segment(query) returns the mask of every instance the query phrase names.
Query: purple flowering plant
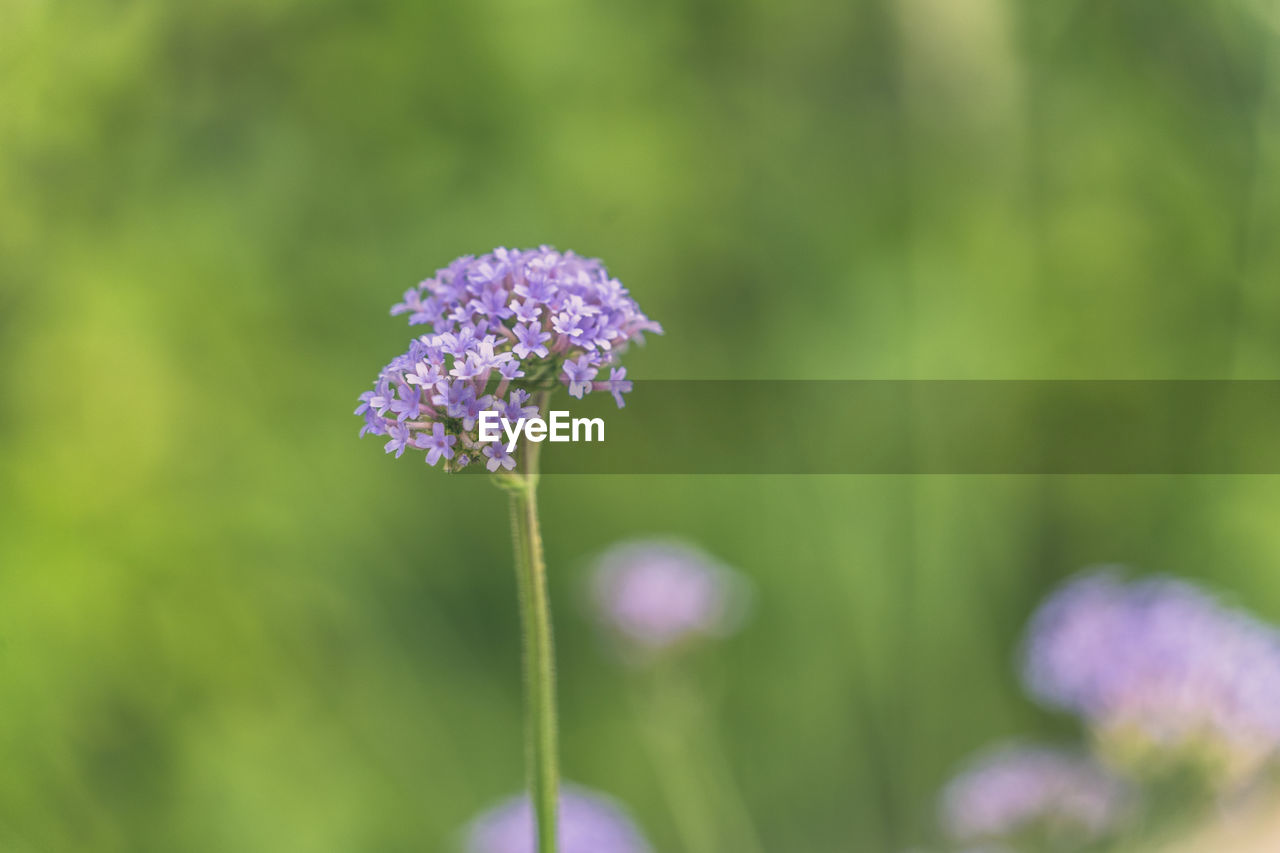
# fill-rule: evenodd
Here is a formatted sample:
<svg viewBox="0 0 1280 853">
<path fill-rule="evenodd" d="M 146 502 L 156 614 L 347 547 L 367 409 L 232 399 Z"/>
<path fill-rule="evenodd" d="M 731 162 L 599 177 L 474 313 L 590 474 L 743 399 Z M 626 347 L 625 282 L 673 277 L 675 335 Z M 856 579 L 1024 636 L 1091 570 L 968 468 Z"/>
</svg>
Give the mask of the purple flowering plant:
<svg viewBox="0 0 1280 853">
<path fill-rule="evenodd" d="M 480 257 L 462 256 L 410 290 L 391 309 L 392 315 L 406 315 L 410 326 L 426 330 L 410 341 L 408 349 L 381 369 L 372 389 L 361 394 L 355 413 L 365 421 L 359 433 L 387 437 L 385 451 L 401 456 L 407 448 L 425 451 L 426 462 L 455 472 L 474 462 L 500 474 L 512 470 L 505 455 L 496 456 L 478 436 L 478 419 L 480 411 L 522 412 L 531 417 L 545 408 L 546 393 L 558 385 L 567 386 L 570 395 L 579 399 L 592 392 L 610 392 L 621 409 L 631 384 L 618 360 L 631 342 L 643 342 L 644 332 L 662 333 L 600 261 L 544 246 L 528 250 L 498 248 Z"/>
<path fill-rule="evenodd" d="M 729 637 L 742 626 L 750 610 L 751 588 L 746 578 L 694 544 L 670 539 L 639 539 L 615 544 L 595 558 L 591 579 L 589 607 L 634 681 L 637 721 L 655 773 L 671 802 L 685 802 L 678 828 L 687 850 L 732 850 L 736 853 L 763 853 L 752 811 L 746 804 L 723 746 L 707 678 L 687 668 L 698 663 L 695 651 L 714 639 Z"/>
<path fill-rule="evenodd" d="M 361 394 L 355 413 L 364 420 L 359 434 L 386 437 L 385 451 L 401 458 L 407 449 L 423 451 L 426 463 L 452 472 L 480 463 L 509 495 L 524 645 L 530 796 L 537 853 L 556 853 L 559 775 L 551 620 L 536 495 L 539 442 L 513 447 L 480 438 L 481 412 L 494 411 L 514 424 L 546 413 L 550 393 L 561 384 L 578 400 L 592 392 L 609 392 L 621 409 L 632 386 L 618 360 L 632 342 L 643 343 L 644 332 L 662 333 L 600 261 L 543 246 L 527 250 L 499 248 L 480 257 L 462 256 L 409 290 L 390 312 L 425 330 L 379 372 L 372 389 Z"/>
<path fill-rule="evenodd" d="M 1004 748 L 972 764 L 949 784 L 942 795 L 941 820 L 952 843 L 1004 843 L 1010 850 L 1159 849 L 1133 843 L 1166 840 L 1206 815 L 1230 814 L 1244 807 L 1273 807 L 1280 789 L 1280 630 L 1189 582 L 1160 576 L 1131 579 L 1117 566 L 1086 570 L 1050 594 L 1031 618 L 1022 650 L 1022 676 L 1028 692 L 1044 706 L 1074 714 L 1083 725 L 1089 756 L 1036 747 Z"/>
<path fill-rule="evenodd" d="M 1110 760 L 1138 771 L 1162 773 L 1175 768 L 1195 769 L 1213 787 L 1232 786 L 1248 780 L 1280 757 L 1280 631 L 1246 613 L 1225 606 L 1208 592 L 1187 582 L 1158 577 L 1126 581 L 1116 569 L 1102 569 L 1074 579 L 1052 595 L 1032 618 L 1025 650 L 1024 675 L 1030 693 L 1045 705 L 1079 714 Z"/>
</svg>

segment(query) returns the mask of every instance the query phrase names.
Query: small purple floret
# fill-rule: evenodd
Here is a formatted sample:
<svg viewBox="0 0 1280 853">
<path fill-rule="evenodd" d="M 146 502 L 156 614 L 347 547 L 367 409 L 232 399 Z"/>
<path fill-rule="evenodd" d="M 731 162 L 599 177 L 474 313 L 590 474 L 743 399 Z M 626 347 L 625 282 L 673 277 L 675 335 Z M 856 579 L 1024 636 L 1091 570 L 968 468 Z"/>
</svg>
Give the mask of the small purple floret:
<svg viewBox="0 0 1280 853">
<path fill-rule="evenodd" d="M 598 369 L 592 365 L 589 357 L 585 354 L 576 361 L 566 361 L 564 365 L 564 374 L 568 381 L 569 395 L 579 399 L 592 389 L 592 381 L 598 373 Z"/>
<path fill-rule="evenodd" d="M 453 435 L 447 435 L 443 424 L 438 422 L 433 424 L 431 434 L 419 433 L 417 447 L 427 450 L 426 459 L 427 464 L 435 466 L 441 457 L 447 460 L 454 456 L 453 445 L 459 440 Z"/>
<path fill-rule="evenodd" d="M 487 458 L 486 467 L 490 472 L 497 471 L 499 467 L 509 470 L 515 468 L 516 462 L 501 442 L 494 442 L 484 445 L 481 452 Z"/>
</svg>

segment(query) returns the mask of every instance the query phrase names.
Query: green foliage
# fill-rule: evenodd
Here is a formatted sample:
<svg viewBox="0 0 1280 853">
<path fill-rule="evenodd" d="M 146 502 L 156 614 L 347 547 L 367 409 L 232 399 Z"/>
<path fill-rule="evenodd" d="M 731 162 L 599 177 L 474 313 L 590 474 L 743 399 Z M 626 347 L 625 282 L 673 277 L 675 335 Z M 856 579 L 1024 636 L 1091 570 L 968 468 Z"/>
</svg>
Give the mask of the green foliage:
<svg viewBox="0 0 1280 853">
<path fill-rule="evenodd" d="M 503 495 L 479 477 L 450 478 L 356 440 L 355 397 L 409 336 L 385 313 L 401 291 L 459 253 L 546 241 L 604 258 L 668 334 L 626 362 L 635 378 L 1268 377 L 1279 370 L 1280 148 L 1275 31 L 1250 7 L 1223 2 L 936 0 L 470 3 L 4 1 L 0 31 L 0 721 L 0 849 L 20 852 L 446 850 L 465 819 L 523 783 L 516 600 Z M 678 850 L 674 827 L 628 705 L 626 676 L 603 654 L 579 603 L 590 555 L 618 537 L 652 533 L 688 536 L 752 576 L 759 593 L 755 621 L 714 660 L 723 739 L 768 851 L 895 850 L 930 838 L 934 791 L 960 759 L 995 736 L 1069 733 L 1020 697 L 1009 663 L 1026 612 L 1053 581 L 1091 561 L 1113 561 L 1212 580 L 1266 616 L 1280 616 L 1279 482 L 1269 478 L 543 478 L 542 501 L 560 658 L 565 775 L 627 801 L 660 850 Z"/>
</svg>

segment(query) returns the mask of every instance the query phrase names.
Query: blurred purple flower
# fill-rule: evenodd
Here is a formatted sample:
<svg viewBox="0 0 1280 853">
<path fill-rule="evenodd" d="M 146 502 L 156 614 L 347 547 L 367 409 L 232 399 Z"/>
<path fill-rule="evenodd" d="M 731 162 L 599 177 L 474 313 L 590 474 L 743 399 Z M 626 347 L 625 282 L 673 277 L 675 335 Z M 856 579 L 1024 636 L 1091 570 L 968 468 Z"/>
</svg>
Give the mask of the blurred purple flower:
<svg viewBox="0 0 1280 853">
<path fill-rule="evenodd" d="M 746 582 L 738 573 L 723 566 L 701 550 L 683 543 L 666 541 L 635 541 L 614 546 L 599 557 L 594 576 L 594 602 L 603 623 L 646 652 L 656 652 L 700 636 L 725 636 L 738 627 L 745 612 L 749 594 Z"/>
<path fill-rule="evenodd" d="M 528 250 L 497 249 L 482 257 L 463 256 L 405 293 L 403 301 L 393 306 L 392 315 L 408 314 L 410 325 L 428 325 L 431 332 L 412 341 L 408 350 L 382 369 L 371 392 L 364 393 L 356 413 L 365 420 L 360 434 L 387 435 L 393 419 L 405 423 L 412 434 L 407 442 L 398 434 L 393 448 L 419 447 L 450 460 L 433 436 L 440 425 L 454 441 L 469 449 L 478 445 L 475 404 L 493 394 L 492 406 L 500 409 L 509 402 L 501 398 L 512 382 L 528 375 L 535 391 L 559 380 L 578 398 L 593 390 L 608 390 L 619 404 L 630 383 L 614 367 L 630 341 L 643 342 L 644 331 L 661 333 L 661 326 L 647 318 L 619 282 L 610 277 L 602 262 L 544 246 Z M 591 382 L 604 367 L 614 368 L 609 383 Z M 445 467 L 455 470 L 465 457 L 460 455 Z"/>
<path fill-rule="evenodd" d="M 621 807 L 609 798 L 574 785 L 562 785 L 559 803 L 559 853 L 652 853 L 652 849 L 631 819 Z M 466 834 L 466 853 L 536 853 L 534 818 L 528 796 L 520 796 L 509 799 L 477 818 L 469 827 Z"/>
<path fill-rule="evenodd" d="M 1280 636 L 1275 629 L 1242 612 L 1227 608 L 1206 592 L 1188 583 L 1159 577 L 1126 583 L 1114 570 L 1089 573 L 1066 584 L 1045 603 L 1031 620 L 1025 654 L 1024 675 L 1031 693 L 1047 705 L 1080 714 L 1107 743 L 1118 741 L 1167 753 L 1209 751 L 1211 758 L 1227 760 L 1230 770 L 1249 771 L 1280 750 Z"/>
<path fill-rule="evenodd" d="M 1117 823 L 1127 807 L 1128 792 L 1124 785 L 1086 758 L 1044 747 L 1005 746 L 980 757 L 949 782 L 942 795 L 940 807 L 943 829 L 954 842 L 967 843 L 1005 839 L 1042 832 L 1053 837 L 1090 841 L 1102 836 Z"/>
</svg>

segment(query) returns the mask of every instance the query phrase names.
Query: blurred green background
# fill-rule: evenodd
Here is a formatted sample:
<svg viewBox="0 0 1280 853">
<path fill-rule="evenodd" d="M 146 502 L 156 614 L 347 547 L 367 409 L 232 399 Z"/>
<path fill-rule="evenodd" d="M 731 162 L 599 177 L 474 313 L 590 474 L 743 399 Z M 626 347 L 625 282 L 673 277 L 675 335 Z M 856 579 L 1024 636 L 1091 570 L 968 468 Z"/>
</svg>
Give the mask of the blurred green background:
<svg viewBox="0 0 1280 853">
<path fill-rule="evenodd" d="M 635 2 L 62 2 L 0 1 L 0 796 L 0 851 L 448 851 L 466 819 L 522 784 L 519 643 L 504 497 L 481 477 L 450 478 L 356 438 L 355 398 L 410 336 L 386 311 L 404 290 L 458 254 L 547 242 L 603 258 L 668 333 L 626 360 L 635 378 L 1242 378 L 1280 377 L 1280 96 L 1275 5 L 1234 0 L 927 0 Z M 1070 737 L 1071 726 L 1022 699 L 1011 663 L 1025 614 L 1059 578 L 1099 560 L 1205 579 L 1262 615 L 1280 619 L 1280 483 L 1275 478 L 717 477 L 548 477 L 541 496 L 557 620 L 565 775 L 626 801 L 660 851 L 683 850 L 628 699 L 628 677 L 603 650 L 580 601 L 592 553 L 636 534 L 684 535 L 744 571 L 758 590 L 753 622 L 697 665 L 714 689 L 722 739 L 769 852 L 897 850 L 930 840 L 935 792 L 960 760 L 996 737 Z"/>
</svg>

